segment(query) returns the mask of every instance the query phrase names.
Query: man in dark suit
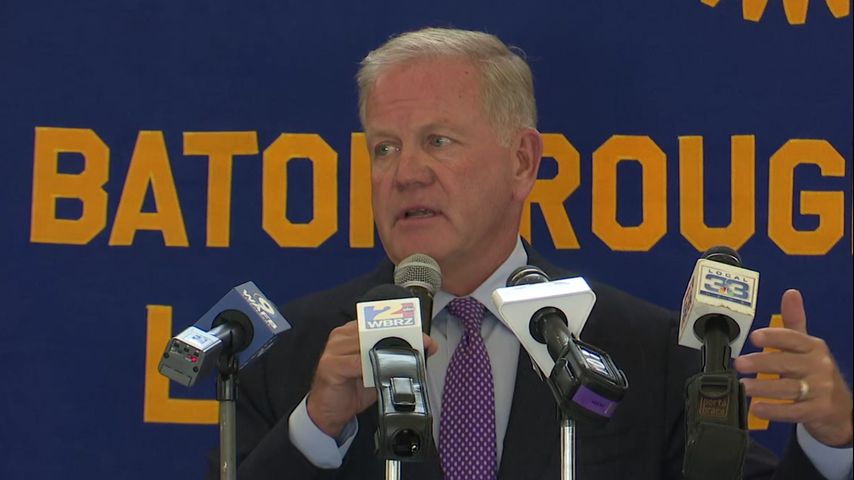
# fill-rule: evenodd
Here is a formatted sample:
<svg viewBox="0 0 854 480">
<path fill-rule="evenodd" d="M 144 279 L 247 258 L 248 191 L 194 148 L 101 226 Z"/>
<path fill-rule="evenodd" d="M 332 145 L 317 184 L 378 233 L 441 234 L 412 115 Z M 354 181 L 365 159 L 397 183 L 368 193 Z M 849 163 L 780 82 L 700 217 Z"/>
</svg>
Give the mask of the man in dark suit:
<svg viewBox="0 0 854 480">
<path fill-rule="evenodd" d="M 516 266 L 537 264 L 554 278 L 570 275 L 548 264 L 518 238 L 523 203 L 534 185 L 542 153 L 530 71 L 526 63 L 493 35 L 458 30 L 427 29 L 398 36 L 365 57 L 359 73 L 360 113 L 372 158 L 372 195 L 376 225 L 388 258 L 376 271 L 328 291 L 297 300 L 282 309 L 296 328 L 242 375 L 238 409 L 239 472 L 242 478 L 380 478 L 384 468 L 373 452 L 376 390 L 363 388 L 354 303 L 375 285 L 392 283 L 392 265 L 417 252 L 434 257 L 442 269 L 442 286 L 433 303 L 433 329 L 424 342 L 429 353 L 428 382 L 438 452 L 425 463 L 404 466 L 403 477 L 430 479 L 559 478 L 558 427 L 552 395 L 536 375 L 514 335 L 498 319 L 490 295 Z M 676 346 L 676 315 L 611 288 L 593 283 L 598 299 L 582 338 L 610 353 L 633 385 L 606 428 L 579 427 L 578 456 L 580 478 L 679 478 L 684 444 L 684 381 L 700 367 L 697 352 Z M 754 344 L 782 349 L 783 354 L 754 354 L 738 358 L 735 366 L 744 373 L 764 371 L 784 374 L 780 380 L 745 382 L 748 395 L 797 400 L 789 405 L 766 405 L 756 412 L 771 419 L 798 423 L 798 433 L 780 464 L 763 448 L 753 445 L 745 471 L 746 478 L 818 478 L 850 475 L 850 450 L 835 449 L 851 443 L 851 395 L 823 342 L 806 334 L 801 296 L 792 290 L 784 295 L 782 311 L 787 328 L 753 332 Z M 475 398 L 487 411 L 470 409 Z M 824 454 L 841 456 L 842 460 L 823 458 Z"/>
</svg>

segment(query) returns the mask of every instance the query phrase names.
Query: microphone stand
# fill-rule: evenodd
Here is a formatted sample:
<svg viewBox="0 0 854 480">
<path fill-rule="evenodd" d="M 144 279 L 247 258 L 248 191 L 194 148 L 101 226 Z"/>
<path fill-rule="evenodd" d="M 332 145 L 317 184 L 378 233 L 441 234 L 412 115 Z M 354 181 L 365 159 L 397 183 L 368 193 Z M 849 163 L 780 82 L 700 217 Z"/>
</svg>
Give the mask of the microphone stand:
<svg viewBox="0 0 854 480">
<path fill-rule="evenodd" d="M 217 378 L 217 399 L 220 403 L 219 414 L 220 444 L 220 480 L 236 480 L 237 476 L 236 447 L 236 417 L 237 377 L 239 361 L 236 354 L 224 354 L 218 360 L 219 374 Z"/>
<path fill-rule="evenodd" d="M 587 377 L 591 375 L 572 367 L 571 357 L 575 356 L 572 343 L 560 354 L 555 356 L 555 365 L 546 381 L 555 399 L 558 408 L 561 434 L 560 442 L 561 452 L 561 480 L 574 480 L 577 466 L 576 457 L 576 420 L 580 419 L 586 422 L 601 425 L 608 421 L 615 405 L 615 401 L 622 397 L 622 393 L 609 397 L 603 397 L 601 393 L 590 389 L 580 383 L 582 375 Z M 609 360 L 608 362 L 622 378 L 622 383 L 626 385 L 624 375 Z"/>
<path fill-rule="evenodd" d="M 575 421 L 564 412 L 562 410 L 561 415 L 561 437 L 560 441 L 561 447 L 561 480 L 573 480 L 575 477 L 575 438 L 576 434 Z"/>
<path fill-rule="evenodd" d="M 395 460 L 387 459 L 385 465 L 385 476 L 386 480 L 400 480 L 400 460 Z"/>
<path fill-rule="evenodd" d="M 561 480 L 575 480 L 575 436 L 576 432 L 575 423 L 569 410 L 564 406 L 566 401 L 562 386 L 571 382 L 571 375 L 560 365 L 565 365 L 565 362 L 558 361 L 566 354 L 566 346 L 571 340 L 570 334 L 562 322 L 551 320 L 543 320 L 542 329 L 548 336 L 544 336 L 551 356 L 557 361 L 549 377 L 546 381 L 552 391 L 559 409 L 561 436 L 560 440 L 561 450 Z M 550 310 L 559 311 L 550 306 Z"/>
</svg>

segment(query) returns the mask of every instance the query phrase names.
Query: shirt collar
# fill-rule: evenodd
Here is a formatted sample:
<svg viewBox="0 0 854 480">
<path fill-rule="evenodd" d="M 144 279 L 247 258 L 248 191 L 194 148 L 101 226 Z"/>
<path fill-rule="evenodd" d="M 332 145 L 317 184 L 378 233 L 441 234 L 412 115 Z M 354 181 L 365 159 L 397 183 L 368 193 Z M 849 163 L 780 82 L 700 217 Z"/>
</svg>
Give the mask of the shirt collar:
<svg viewBox="0 0 854 480">
<path fill-rule="evenodd" d="M 474 290 L 469 296 L 476 299 L 485 306 L 493 316 L 500 319 L 497 308 L 494 303 L 492 298 L 492 294 L 496 289 L 505 287 L 507 279 L 512 272 L 516 269 L 527 264 L 528 257 L 523 245 L 521 239 L 517 239 L 516 246 L 504 262 L 494 271 L 490 277 Z M 435 295 L 433 303 L 433 316 L 434 318 L 456 297 L 451 294 L 440 289 Z"/>
</svg>

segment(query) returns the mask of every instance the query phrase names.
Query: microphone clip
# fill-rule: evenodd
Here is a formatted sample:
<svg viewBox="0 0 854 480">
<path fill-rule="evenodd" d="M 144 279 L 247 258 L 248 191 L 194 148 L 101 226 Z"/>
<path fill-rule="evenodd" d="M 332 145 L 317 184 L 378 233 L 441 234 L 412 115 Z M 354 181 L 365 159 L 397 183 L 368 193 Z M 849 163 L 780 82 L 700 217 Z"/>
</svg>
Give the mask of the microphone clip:
<svg viewBox="0 0 854 480">
<path fill-rule="evenodd" d="M 426 374 L 419 352 L 401 340 L 392 338 L 378 343 L 369 353 L 375 385 L 378 392 L 378 425 L 375 434 L 375 445 L 378 457 L 383 459 L 410 462 L 424 461 L 433 443 L 432 420 L 425 384 Z"/>
<path fill-rule="evenodd" d="M 686 431 L 687 439 L 683 467 L 683 474 L 687 480 L 724 479 L 740 479 L 748 446 L 748 433 L 746 429 L 746 400 L 743 386 L 738 380 L 736 373 L 730 370 L 722 372 L 702 372 L 691 377 L 686 383 Z"/>
<path fill-rule="evenodd" d="M 628 389 L 628 382 L 626 376 L 614 363 L 607 353 L 594 346 L 571 337 L 562 352 L 556 356 L 554 365 L 547 382 L 563 417 L 581 420 L 586 423 L 602 425 L 609 421 Z"/>
</svg>

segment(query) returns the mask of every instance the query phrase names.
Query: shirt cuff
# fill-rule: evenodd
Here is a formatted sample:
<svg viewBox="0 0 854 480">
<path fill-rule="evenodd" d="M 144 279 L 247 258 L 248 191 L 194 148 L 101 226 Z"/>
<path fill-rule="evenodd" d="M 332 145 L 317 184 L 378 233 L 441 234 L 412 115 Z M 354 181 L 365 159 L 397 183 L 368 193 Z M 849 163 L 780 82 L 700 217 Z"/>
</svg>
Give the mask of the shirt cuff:
<svg viewBox="0 0 854 480">
<path fill-rule="evenodd" d="M 332 438 L 319 429 L 308 414 L 307 409 L 307 395 L 289 416 L 289 436 L 292 444 L 316 467 L 324 469 L 333 469 L 338 468 L 342 465 L 343 459 L 358 431 L 358 422 L 354 417 L 344 428 L 339 439 Z"/>
<path fill-rule="evenodd" d="M 843 480 L 851 478 L 852 470 L 852 454 L 854 451 L 851 447 L 836 448 L 825 445 L 812 437 L 802 424 L 798 424 L 796 428 L 796 437 L 798 442 L 805 454 L 819 472 L 829 480 Z"/>
</svg>

